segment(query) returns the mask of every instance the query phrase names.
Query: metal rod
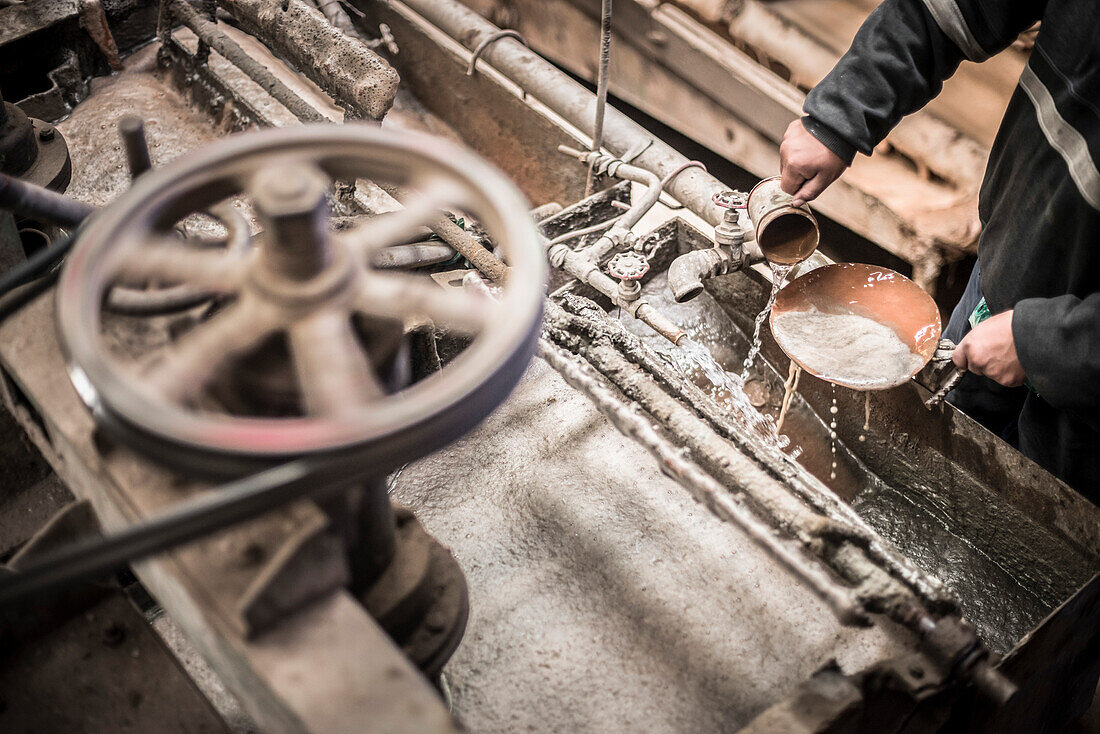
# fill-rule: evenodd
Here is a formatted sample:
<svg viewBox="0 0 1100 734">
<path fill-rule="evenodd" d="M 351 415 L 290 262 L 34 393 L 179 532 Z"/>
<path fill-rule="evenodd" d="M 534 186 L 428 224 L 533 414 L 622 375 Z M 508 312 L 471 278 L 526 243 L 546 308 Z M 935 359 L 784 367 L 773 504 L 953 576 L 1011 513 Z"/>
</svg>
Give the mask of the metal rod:
<svg viewBox="0 0 1100 734">
<path fill-rule="evenodd" d="M 616 224 L 624 215 L 618 215 L 599 223 L 579 229 L 566 232 L 547 241 L 544 245 L 548 248 L 575 238 L 586 236 L 600 232 L 609 228 Z"/>
<path fill-rule="evenodd" d="M 602 0 L 601 17 L 601 28 L 596 104 L 591 150 L 597 154 L 602 146 L 605 114 L 608 89 L 611 35 L 612 9 L 612 0 Z M 588 169 L 585 190 L 585 197 L 591 196 L 593 188 L 595 175 L 595 161 L 592 161 Z"/>
<path fill-rule="evenodd" d="M 372 261 L 373 267 L 385 269 L 397 269 L 422 267 L 446 262 L 455 258 L 455 252 L 451 246 L 442 243 L 425 242 L 405 245 L 399 245 L 383 249 L 374 254 Z"/>
<path fill-rule="evenodd" d="M 0 209 L 4 209 L 25 217 L 51 223 L 63 227 L 76 227 L 95 210 L 93 206 L 0 172 Z"/>
<path fill-rule="evenodd" d="M 326 118 L 290 89 L 268 69 L 249 55 L 227 35 L 182 0 L 170 0 L 172 13 L 204 42 L 237 67 L 294 115 L 302 122 L 330 122 Z"/>
<path fill-rule="evenodd" d="M 493 281 L 498 282 L 504 279 L 510 269 L 470 234 L 446 217 L 441 217 L 430 225 L 430 229 L 484 274 Z"/>
<path fill-rule="evenodd" d="M 152 164 L 142 119 L 135 115 L 127 115 L 119 121 L 119 130 L 132 180 L 144 173 L 152 168 Z"/>
</svg>

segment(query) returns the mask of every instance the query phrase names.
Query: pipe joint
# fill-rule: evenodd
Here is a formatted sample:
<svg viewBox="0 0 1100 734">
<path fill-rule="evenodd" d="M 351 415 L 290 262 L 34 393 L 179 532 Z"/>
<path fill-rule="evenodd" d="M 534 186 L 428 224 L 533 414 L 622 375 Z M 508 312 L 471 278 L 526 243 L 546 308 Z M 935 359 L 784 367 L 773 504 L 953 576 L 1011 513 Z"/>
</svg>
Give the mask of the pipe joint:
<svg viewBox="0 0 1100 734">
<path fill-rule="evenodd" d="M 740 268 L 743 263 L 743 252 L 740 257 L 735 258 L 727 248 L 717 246 L 712 248 L 692 251 L 679 256 L 670 265 L 667 272 L 668 284 L 675 300 L 682 303 L 697 297 L 703 290 L 703 280 L 730 272 Z"/>
</svg>

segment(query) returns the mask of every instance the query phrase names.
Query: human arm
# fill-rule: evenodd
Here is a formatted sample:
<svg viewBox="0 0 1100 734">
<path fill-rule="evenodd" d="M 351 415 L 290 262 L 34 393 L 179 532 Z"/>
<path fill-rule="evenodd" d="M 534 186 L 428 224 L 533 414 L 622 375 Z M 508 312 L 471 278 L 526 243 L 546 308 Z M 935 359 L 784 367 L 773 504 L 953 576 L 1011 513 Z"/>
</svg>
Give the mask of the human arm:
<svg viewBox="0 0 1100 734">
<path fill-rule="evenodd" d="M 1044 400 L 1057 408 L 1079 408 L 1100 407 L 1100 292 L 1083 298 L 1067 295 L 1051 298 L 1035 298 L 1022 300 L 1015 305 L 1012 329 L 1020 362 L 1031 384 Z"/>
<path fill-rule="evenodd" d="M 1083 298 L 1068 295 L 1052 298 L 1035 298 L 1022 300 L 1011 310 L 1000 313 L 980 323 L 966 335 L 956 348 L 953 358 L 956 365 L 1010 387 L 1024 384 L 1025 379 L 1052 406 L 1065 409 L 1100 407 L 1100 293 Z"/>
<path fill-rule="evenodd" d="M 965 57 L 978 62 L 1003 49 L 1041 16 L 1046 4 L 1044 0 L 886 0 L 869 15 L 846 53 L 828 75 L 808 94 L 804 107 L 806 116 L 789 127 L 780 151 L 783 190 L 804 201 L 814 198 L 850 165 L 857 151 L 869 155 L 903 116 L 922 107 L 940 92 L 944 80 L 951 76 Z"/>
</svg>

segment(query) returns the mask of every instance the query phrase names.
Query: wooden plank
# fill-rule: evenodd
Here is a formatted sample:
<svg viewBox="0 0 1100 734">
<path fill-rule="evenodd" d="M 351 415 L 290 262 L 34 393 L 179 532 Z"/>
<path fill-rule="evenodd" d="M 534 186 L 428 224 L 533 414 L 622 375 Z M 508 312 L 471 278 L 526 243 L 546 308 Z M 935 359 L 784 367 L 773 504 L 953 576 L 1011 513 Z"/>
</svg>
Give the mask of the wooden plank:
<svg viewBox="0 0 1100 734">
<path fill-rule="evenodd" d="M 927 110 L 964 134 L 973 138 L 986 148 L 991 146 L 1005 108 L 1026 62 L 1028 56 L 1013 47 L 980 64 L 964 62 L 954 76 L 946 82 L 940 95 L 928 105 Z M 849 47 L 856 32 L 871 10 L 879 4 L 879 0 L 775 0 L 767 3 L 767 9 L 795 26 L 830 50 L 837 59 Z M 821 77 L 831 69 L 830 65 L 817 71 Z"/>
<path fill-rule="evenodd" d="M 452 732 L 455 728 L 437 694 L 353 598 L 341 589 L 303 609 L 252 640 L 243 635 L 236 606 L 241 594 L 262 567 L 244 560 L 257 554 L 269 558 L 287 534 L 303 524 L 325 520 L 313 503 L 300 503 L 204 540 L 136 564 L 135 572 L 265 731 L 304 733 L 364 731 L 409 732 Z M 206 490 L 202 484 L 182 480 L 146 463 L 122 447 L 101 451 L 94 438 L 94 423 L 69 381 L 54 327 L 54 295 L 51 290 L 0 324 L 0 366 L 10 382 L 4 398 L 53 467 L 78 497 L 90 499 L 105 530 L 119 529 Z"/>
</svg>

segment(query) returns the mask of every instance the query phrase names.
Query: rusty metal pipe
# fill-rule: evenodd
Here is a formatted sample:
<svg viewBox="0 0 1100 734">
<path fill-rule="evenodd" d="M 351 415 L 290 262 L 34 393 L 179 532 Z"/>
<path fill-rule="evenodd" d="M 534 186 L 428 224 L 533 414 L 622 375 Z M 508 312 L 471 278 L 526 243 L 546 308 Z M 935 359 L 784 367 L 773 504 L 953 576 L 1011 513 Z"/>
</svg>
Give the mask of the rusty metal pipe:
<svg viewBox="0 0 1100 734">
<path fill-rule="evenodd" d="M 391 106 L 397 91 L 399 79 L 396 71 L 357 37 L 351 36 L 330 24 L 319 10 L 303 0 L 218 0 L 219 4 L 233 15 L 246 31 L 263 39 L 276 53 L 289 61 L 331 96 L 345 109 L 347 117 L 381 121 Z"/>
<path fill-rule="evenodd" d="M 505 279 L 509 271 L 508 267 L 469 233 L 448 218 L 443 216 L 430 225 L 430 229 L 445 242 L 452 247 L 476 268 L 494 282 L 499 282 Z"/>
<path fill-rule="evenodd" d="M 567 271 L 609 298 L 614 304 L 645 324 L 677 346 L 687 334 L 672 321 L 649 303 L 645 298 L 628 299 L 623 297 L 620 291 L 618 282 L 596 268 L 589 270 L 584 277 L 566 267 Z"/>
<path fill-rule="evenodd" d="M 612 35 L 612 0 L 602 0 L 599 64 L 597 79 L 597 97 L 593 128 L 591 150 L 595 153 L 599 153 L 603 143 L 604 126 L 609 78 L 610 50 Z M 586 198 L 592 194 L 595 175 L 595 163 L 590 161 L 586 179 L 585 194 Z"/>
<path fill-rule="evenodd" d="M 628 232 L 656 204 L 662 192 L 662 179 L 646 169 L 626 163 L 611 156 L 594 152 L 584 152 L 564 145 L 558 147 L 560 152 L 577 158 L 599 172 L 605 172 L 612 177 L 641 184 L 645 187 L 645 192 L 615 224 L 615 228 Z"/>
<path fill-rule="evenodd" d="M 399 245 L 386 248 L 376 253 L 373 259 L 373 265 L 378 268 L 389 269 L 414 268 L 446 262 L 455 257 L 455 251 L 447 244 L 425 242 L 405 245 Z"/>
<path fill-rule="evenodd" d="M 506 38 L 493 44 L 482 54 L 482 58 L 528 93 L 579 129 L 588 130 L 594 118 L 597 97 L 549 62 L 517 41 Z M 643 151 L 632 160 L 632 164 L 664 177 L 691 161 L 612 106 L 605 113 L 603 146 L 615 155 L 623 156 L 633 149 L 645 146 Z M 403 4 L 412 9 L 471 51 L 500 29 L 455 0 L 404 0 Z M 712 203 L 713 195 L 729 189 L 717 179 L 699 168 L 682 171 L 669 185 L 669 193 L 693 212 L 713 225 L 722 222 L 722 211 Z"/>
<path fill-rule="evenodd" d="M 722 246 L 690 251 L 674 259 L 667 270 L 667 279 L 669 287 L 676 301 L 681 303 L 693 299 L 704 290 L 703 280 L 748 267 L 765 259 L 754 241 L 746 241 L 741 244 L 741 258 L 736 258 L 729 248 Z"/>
<path fill-rule="evenodd" d="M 0 173 L 0 208 L 28 218 L 51 223 L 63 227 L 76 227 L 96 210 L 93 206 L 5 174 Z"/>
<path fill-rule="evenodd" d="M 170 4 L 171 13 L 183 24 L 196 34 L 198 38 L 236 66 L 302 122 L 328 122 L 328 120 L 282 82 L 265 66 L 249 55 L 235 42 L 212 22 L 203 17 L 183 0 L 173 0 Z"/>
<path fill-rule="evenodd" d="M 730 253 L 724 248 L 714 247 L 692 251 L 678 257 L 672 262 L 667 271 L 667 282 L 675 300 L 680 303 L 693 299 L 704 290 L 702 280 L 728 272 L 732 261 Z"/>
</svg>

